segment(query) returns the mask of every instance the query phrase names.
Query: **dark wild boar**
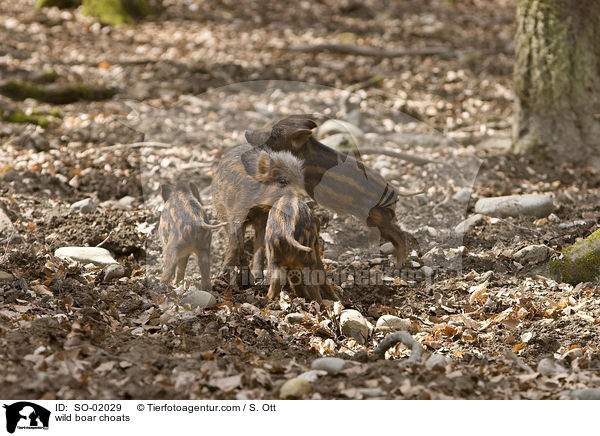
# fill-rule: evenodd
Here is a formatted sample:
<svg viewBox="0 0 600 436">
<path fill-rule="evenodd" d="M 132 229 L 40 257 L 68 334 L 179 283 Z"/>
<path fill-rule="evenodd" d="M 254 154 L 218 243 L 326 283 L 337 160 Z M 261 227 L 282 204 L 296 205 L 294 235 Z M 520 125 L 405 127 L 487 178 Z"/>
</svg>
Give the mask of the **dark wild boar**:
<svg viewBox="0 0 600 436">
<path fill-rule="evenodd" d="M 408 249 L 406 244 L 415 242 L 412 237 L 400 229 L 395 222 L 395 207 L 399 197 L 399 192 L 378 173 L 352 157 L 332 149 L 321 143 L 312 136 L 312 131 L 317 125 L 314 121 L 306 116 L 291 116 L 263 129 L 245 132 L 249 143 L 259 148 L 265 147 L 274 150 L 288 150 L 304 161 L 304 174 L 306 191 L 319 204 L 340 214 L 349 214 L 355 216 L 370 227 L 375 227 L 379 230 L 381 238 L 392 242 L 398 267 L 402 267 L 407 259 Z"/>
<path fill-rule="evenodd" d="M 242 266 L 244 237 L 246 226 L 251 225 L 255 231 L 254 252 L 251 272 L 256 276 L 261 276 L 264 263 L 264 242 L 266 222 L 270 208 L 285 193 L 294 192 L 305 195 L 302 161 L 287 151 L 274 152 L 270 150 L 259 150 L 247 144 L 235 148 L 224 155 L 216 168 L 212 185 L 213 203 L 220 221 L 227 223 L 228 246 L 223 263 L 224 268 L 229 267 Z"/>
<path fill-rule="evenodd" d="M 266 229 L 266 251 L 270 280 L 268 296 L 271 300 L 278 297 L 283 286 L 287 280 L 296 296 L 321 303 L 323 298 L 333 300 L 338 300 L 338 296 L 333 288 L 327 281 L 320 254 L 318 237 L 319 229 L 319 224 L 308 205 L 304 202 L 294 193 L 287 193 L 274 203 L 269 213 Z"/>
<path fill-rule="evenodd" d="M 210 279 L 210 255 L 212 234 L 211 230 L 221 227 L 225 224 L 210 225 L 207 221 L 207 217 L 201 202 L 197 186 L 192 183 L 181 183 L 176 186 L 166 185 L 161 185 L 161 195 L 165 204 L 160 218 L 159 235 L 163 245 L 164 269 L 160 280 L 164 283 L 170 282 L 175 274 L 175 282 L 179 283 L 184 277 L 187 264 L 191 253 L 196 255 L 201 274 L 201 285 L 203 290 L 210 290 L 211 286 Z"/>
</svg>

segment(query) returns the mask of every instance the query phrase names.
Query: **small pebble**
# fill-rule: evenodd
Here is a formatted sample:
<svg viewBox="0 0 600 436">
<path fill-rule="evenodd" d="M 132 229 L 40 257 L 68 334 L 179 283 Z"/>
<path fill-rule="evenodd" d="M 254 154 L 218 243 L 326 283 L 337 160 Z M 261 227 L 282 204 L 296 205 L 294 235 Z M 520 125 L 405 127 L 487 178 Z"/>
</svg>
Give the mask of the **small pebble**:
<svg viewBox="0 0 600 436">
<path fill-rule="evenodd" d="M 444 368 L 448 365 L 449 361 L 449 358 L 441 354 L 435 353 L 433 353 L 426 362 L 425 365 L 427 369 L 431 370 L 435 369 Z"/>
<path fill-rule="evenodd" d="M 561 373 L 566 371 L 564 367 L 563 367 L 551 358 L 543 358 L 538 364 L 537 368 L 537 372 L 545 376 L 551 376 L 556 374 Z"/>
<path fill-rule="evenodd" d="M 340 325 L 341 331 L 344 336 L 353 338 L 360 344 L 364 344 L 370 335 L 373 328 L 371 324 L 358 310 L 349 309 L 347 310 L 343 310 L 340 316 Z"/>
<path fill-rule="evenodd" d="M 0 270 L 0 282 L 5 281 L 12 281 L 14 278 L 15 277 L 11 274 L 7 272 L 3 271 Z"/>
<path fill-rule="evenodd" d="M 380 252 L 385 255 L 389 255 L 393 253 L 394 251 L 394 247 L 392 243 L 391 242 L 387 242 L 380 246 Z"/>
<path fill-rule="evenodd" d="M 323 357 L 317 359 L 312 362 L 311 367 L 312 369 L 326 371 L 329 375 L 333 375 L 337 374 L 345 368 L 349 363 L 349 362 L 343 359 L 334 357 Z"/>
<path fill-rule="evenodd" d="M 119 264 L 109 264 L 104 270 L 104 274 L 103 281 L 107 282 L 110 281 L 123 277 L 125 274 L 125 270 L 123 266 Z"/>
<path fill-rule="evenodd" d="M 305 315 L 301 313 L 290 313 L 285 316 L 285 320 L 290 324 L 302 323 L 305 319 Z"/>
<path fill-rule="evenodd" d="M 581 389 L 575 390 L 570 393 L 570 396 L 575 399 L 582 400 L 600 400 L 600 388 L 590 388 L 588 389 Z"/>
<path fill-rule="evenodd" d="M 377 321 L 375 329 L 377 331 L 385 331 L 383 332 L 392 331 L 406 331 L 410 329 L 411 325 L 411 321 L 406 319 L 402 319 L 396 316 L 387 314 L 389 315 L 382 315 Z"/>
</svg>

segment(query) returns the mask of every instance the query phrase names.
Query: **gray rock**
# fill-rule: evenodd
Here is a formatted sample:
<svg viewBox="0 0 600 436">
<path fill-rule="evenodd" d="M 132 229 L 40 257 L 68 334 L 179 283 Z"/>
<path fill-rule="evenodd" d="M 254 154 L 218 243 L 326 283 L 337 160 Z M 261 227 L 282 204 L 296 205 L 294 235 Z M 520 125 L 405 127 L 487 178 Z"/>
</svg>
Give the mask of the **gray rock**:
<svg viewBox="0 0 600 436">
<path fill-rule="evenodd" d="M 382 244 L 380 248 L 380 252 L 385 255 L 388 255 L 393 253 L 394 251 L 394 247 L 392 243 L 391 242 L 387 242 L 383 244 Z"/>
<path fill-rule="evenodd" d="M 125 210 L 129 210 L 133 208 L 133 204 L 136 200 L 134 197 L 130 196 L 125 196 L 118 200 L 116 205 L 114 206 L 117 208 L 123 209 Z"/>
<path fill-rule="evenodd" d="M 290 324 L 302 323 L 305 319 L 305 315 L 301 313 L 290 313 L 285 316 L 285 320 Z"/>
<path fill-rule="evenodd" d="M 240 306 L 240 310 L 243 314 L 250 315 L 260 315 L 262 314 L 261 310 L 257 307 L 249 303 L 244 303 Z"/>
<path fill-rule="evenodd" d="M 347 310 L 343 310 L 340 316 L 340 324 L 342 335 L 355 339 L 360 344 L 365 344 L 373 329 L 372 325 L 358 310 L 349 309 Z"/>
<path fill-rule="evenodd" d="M 448 365 L 450 361 L 449 358 L 441 354 L 435 353 L 433 353 L 426 362 L 425 365 L 427 369 L 431 370 L 435 369 L 444 368 Z"/>
<path fill-rule="evenodd" d="M 566 371 L 564 367 L 557 363 L 554 359 L 550 358 L 543 358 L 538 364 L 537 368 L 537 372 L 545 376 L 551 376 L 557 374 L 562 373 Z"/>
<path fill-rule="evenodd" d="M 124 276 L 125 274 L 125 270 L 123 266 L 117 263 L 118 264 L 111 264 L 107 266 L 104 270 L 104 274 L 103 281 L 107 282 L 110 281 L 115 280 Z"/>
<path fill-rule="evenodd" d="M 427 266 L 423 266 L 421 269 L 421 270 L 426 278 L 430 277 L 433 275 L 434 271 L 431 267 Z"/>
<path fill-rule="evenodd" d="M 331 119 L 326 121 L 319 127 L 317 131 L 317 135 L 320 139 L 331 135 L 335 133 L 344 133 L 349 134 L 355 138 L 359 138 L 363 136 L 362 130 L 358 127 L 346 121 L 339 120 L 335 119 Z"/>
<path fill-rule="evenodd" d="M 387 393 L 379 387 L 374 387 L 376 388 L 361 388 L 357 389 L 357 393 L 365 397 L 371 398 L 384 396 Z"/>
<path fill-rule="evenodd" d="M 523 264 L 526 263 L 535 264 L 540 263 L 546 260 L 549 256 L 551 252 L 550 248 L 542 244 L 538 245 L 531 245 L 523 248 L 519 250 L 513 254 L 513 258 L 517 261 Z"/>
<path fill-rule="evenodd" d="M 189 305 L 193 308 L 204 308 L 212 306 L 216 304 L 216 299 L 211 293 L 204 291 L 197 290 L 199 291 L 190 291 L 184 295 L 181 301 L 181 305 Z"/>
<path fill-rule="evenodd" d="M 467 189 L 460 189 L 453 197 L 453 199 L 458 202 L 462 204 L 467 204 L 469 201 L 471 197 L 471 190 Z"/>
<path fill-rule="evenodd" d="M 14 278 L 15 277 L 11 274 L 7 272 L 0 270 L 0 282 L 7 281 L 12 281 Z"/>
<path fill-rule="evenodd" d="M 83 213 L 90 213 L 94 212 L 97 208 L 97 205 L 92 198 L 87 198 L 74 203 L 69 207 L 73 211 L 79 211 Z"/>
<path fill-rule="evenodd" d="M 407 319 L 402 319 L 396 316 L 387 314 L 389 315 L 382 315 L 377 321 L 375 328 L 376 331 L 386 332 L 393 331 L 409 330 L 411 326 L 411 321 Z"/>
<path fill-rule="evenodd" d="M 457 235 L 462 236 L 467 233 L 471 232 L 474 227 L 482 221 L 483 217 L 481 214 L 476 214 L 469 217 L 457 225 L 454 230 Z"/>
<path fill-rule="evenodd" d="M 310 382 L 303 378 L 298 377 L 286 381 L 281 387 L 279 393 L 280 400 L 281 399 L 296 398 L 300 398 L 308 394 L 312 391 L 312 386 Z"/>
<path fill-rule="evenodd" d="M 587 389 L 581 389 L 575 390 L 570 393 L 570 396 L 575 399 L 582 400 L 600 400 L 600 388 L 589 388 Z"/>
<path fill-rule="evenodd" d="M 488 216 L 499 217 L 506 217 L 510 216 L 514 217 L 523 216 L 527 216 L 544 217 L 550 214 L 554 208 L 552 197 L 544 194 L 526 194 L 524 195 L 515 195 L 489 198 L 485 198 L 478 200 L 475 206 L 475 212 Z"/>
<path fill-rule="evenodd" d="M 334 357 L 323 357 L 317 359 L 312 362 L 311 367 L 312 369 L 326 371 L 329 375 L 333 375 L 337 374 L 345 368 L 349 363 L 349 362 L 343 359 Z"/>
<path fill-rule="evenodd" d="M 62 259 L 69 258 L 85 264 L 90 263 L 101 266 L 112 264 L 116 264 L 117 262 L 111 255 L 109 251 L 100 247 L 61 247 L 55 251 L 54 255 Z"/>
</svg>

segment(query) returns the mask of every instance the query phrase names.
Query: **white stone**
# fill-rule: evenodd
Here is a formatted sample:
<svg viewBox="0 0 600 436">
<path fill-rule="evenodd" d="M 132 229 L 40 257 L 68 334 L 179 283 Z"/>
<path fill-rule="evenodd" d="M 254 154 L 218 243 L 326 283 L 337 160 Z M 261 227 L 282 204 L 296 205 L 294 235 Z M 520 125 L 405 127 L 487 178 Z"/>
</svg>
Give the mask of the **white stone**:
<svg viewBox="0 0 600 436">
<path fill-rule="evenodd" d="M 288 380 L 281 386 L 279 394 L 280 399 L 296 398 L 300 398 L 305 395 L 309 394 L 312 390 L 312 386 L 311 383 L 303 378 L 298 377 Z"/>
<path fill-rule="evenodd" d="M 387 314 L 389 315 L 382 315 L 377 321 L 375 328 L 376 331 L 388 332 L 389 331 L 407 331 L 411 326 L 411 321 L 407 319 L 402 319 L 396 316 Z"/>
<path fill-rule="evenodd" d="M 125 196 L 118 200 L 116 207 L 124 209 L 129 210 L 133 208 L 133 204 L 136 200 L 134 197 L 130 196 Z"/>
<path fill-rule="evenodd" d="M 181 302 L 182 305 L 189 305 L 193 308 L 204 308 L 212 306 L 216 304 L 216 299 L 211 293 L 204 291 L 197 290 L 199 291 L 191 291 L 185 294 L 182 299 Z"/>
<path fill-rule="evenodd" d="M 544 194 L 527 194 L 523 195 L 514 195 L 479 199 L 475 205 L 475 212 L 483 215 L 495 217 L 504 217 L 513 216 L 511 217 L 525 216 L 546 217 L 553 211 L 554 207 L 552 197 Z"/>
<path fill-rule="evenodd" d="M 345 367 L 351 363 L 341 358 L 331 357 L 324 357 L 316 359 L 312 362 L 311 367 L 312 369 L 326 371 L 329 375 L 333 375 L 337 374 L 345 368 Z"/>
<path fill-rule="evenodd" d="M 348 310 L 343 310 L 340 316 L 340 324 L 342 335 L 355 339 L 358 343 L 363 344 L 366 342 L 373 329 L 372 325 L 359 311 L 352 309 L 346 309 Z"/>
<path fill-rule="evenodd" d="M 87 198 L 74 203 L 70 206 L 70 209 L 76 211 L 80 211 L 84 213 L 91 213 L 95 211 L 97 207 L 97 206 L 93 199 L 91 198 Z"/>
<path fill-rule="evenodd" d="M 101 266 L 118 263 L 111 255 L 109 251 L 100 247 L 61 247 L 55 251 L 54 255 L 62 259 L 69 258 L 85 264 L 90 263 Z"/>
</svg>

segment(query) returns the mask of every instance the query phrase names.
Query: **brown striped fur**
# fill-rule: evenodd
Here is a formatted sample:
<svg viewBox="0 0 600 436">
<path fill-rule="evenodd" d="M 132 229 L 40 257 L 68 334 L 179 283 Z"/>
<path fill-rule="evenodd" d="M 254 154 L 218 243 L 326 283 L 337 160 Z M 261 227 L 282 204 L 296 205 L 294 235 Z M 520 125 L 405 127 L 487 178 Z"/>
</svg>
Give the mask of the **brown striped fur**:
<svg viewBox="0 0 600 436">
<path fill-rule="evenodd" d="M 325 278 L 325 273 L 320 256 L 318 235 L 319 229 L 319 223 L 306 203 L 293 193 L 287 193 L 274 203 L 269 213 L 266 229 L 265 239 L 267 260 L 270 278 L 268 297 L 273 299 L 278 297 L 287 275 L 290 271 L 303 271 L 306 267 L 311 273 L 317 271 Z M 290 285 L 296 296 L 321 302 L 322 298 L 337 300 L 338 296 L 333 288 L 325 279 L 323 283 L 297 282 L 290 279 Z"/>
<path fill-rule="evenodd" d="M 312 131 L 317 125 L 309 116 L 291 116 L 263 129 L 245 132 L 249 143 L 259 148 L 267 147 L 273 150 L 287 150 L 305 161 L 304 174 L 306 191 L 319 204 L 340 214 L 354 215 L 370 227 L 377 227 L 382 239 L 391 241 L 394 246 L 397 263 L 400 267 L 406 262 L 408 251 L 407 244 L 414 241 L 408 234 L 401 230 L 395 222 L 395 206 L 398 200 L 398 191 L 378 173 L 362 163 L 358 154 L 356 158 L 332 149 L 316 140 L 312 135 Z"/>
<path fill-rule="evenodd" d="M 161 185 L 161 195 L 165 204 L 160 218 L 159 231 L 160 238 L 163 245 L 164 267 L 161 281 L 168 284 L 175 274 L 175 283 L 179 283 L 184 277 L 187 264 L 191 253 L 196 255 L 201 274 L 202 290 L 210 290 L 210 254 L 212 234 L 210 230 L 224 226 L 222 224 L 212 225 L 208 224 L 206 214 L 203 208 L 197 186 L 192 183 L 180 183 L 175 187 L 168 185 Z"/>
<path fill-rule="evenodd" d="M 285 192 L 298 192 L 305 195 L 302 161 L 288 151 L 276 152 L 269 150 L 259 150 L 247 144 L 233 149 L 223 156 L 216 167 L 212 185 L 213 202 L 219 219 L 228 223 L 226 228 L 229 241 L 222 267 L 242 266 L 244 236 L 246 227 L 251 224 L 255 233 L 254 252 L 252 266 L 252 271 L 255 276 L 261 276 L 264 262 L 264 242 L 265 228 L 269 209 Z"/>
</svg>

